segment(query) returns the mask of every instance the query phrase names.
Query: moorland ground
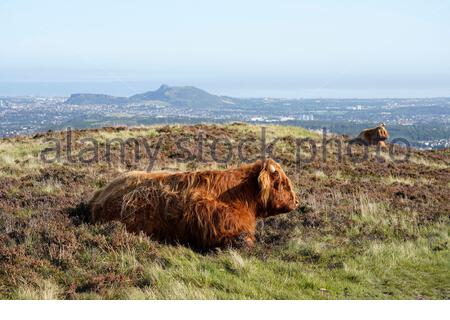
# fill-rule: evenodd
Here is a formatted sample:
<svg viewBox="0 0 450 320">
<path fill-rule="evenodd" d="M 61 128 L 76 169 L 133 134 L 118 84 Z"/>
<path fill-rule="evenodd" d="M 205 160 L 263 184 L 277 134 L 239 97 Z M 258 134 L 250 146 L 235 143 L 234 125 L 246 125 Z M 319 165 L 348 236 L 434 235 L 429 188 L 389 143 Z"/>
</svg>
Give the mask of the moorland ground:
<svg viewBox="0 0 450 320">
<path fill-rule="evenodd" d="M 124 149 L 125 159 L 120 161 L 120 145 L 112 144 L 108 162 L 104 147 L 111 138 L 145 138 L 151 147 L 161 143 L 152 169 L 178 171 L 226 168 L 240 164 L 237 147 L 239 141 L 246 140 L 240 151 L 248 158 L 261 154 L 259 127 L 242 124 L 229 125 L 161 126 L 126 128 L 122 127 L 72 131 L 72 162 L 68 157 L 65 132 L 53 132 L 0 140 L 0 298 L 7 299 L 295 299 L 450 299 L 449 215 L 450 211 L 450 150 L 432 151 L 412 150 L 408 161 L 398 161 L 389 157 L 384 150 L 378 157 L 372 147 L 365 162 L 352 161 L 346 153 L 338 160 L 336 144 L 329 144 L 323 160 L 323 144 L 319 134 L 301 128 L 272 126 L 267 127 L 267 144 L 279 137 L 272 150 L 293 182 L 302 206 L 297 211 L 270 218 L 258 223 L 256 247 L 251 250 L 243 248 L 226 248 L 204 252 L 198 252 L 184 246 L 158 243 L 141 234 L 129 234 L 119 221 L 95 226 L 86 220 L 86 202 L 95 190 L 103 186 L 122 172 L 147 168 L 150 160 L 145 152 L 135 160 L 134 148 L 128 146 Z M 306 137 L 317 142 L 317 158 L 310 163 L 297 161 L 295 139 Z M 226 138 L 232 143 L 232 156 L 226 164 L 214 160 L 209 151 L 215 140 Z M 60 160 L 45 164 L 40 157 L 43 149 L 50 146 L 49 137 L 61 141 Z M 229 146 L 217 142 L 214 147 L 216 160 L 226 159 Z M 86 136 L 98 142 L 98 158 L 94 161 L 82 161 L 96 156 L 94 150 L 86 151 Z M 199 131 L 204 139 L 202 159 L 196 159 Z M 306 157 L 315 151 L 305 143 L 300 149 Z M 395 154 L 403 159 L 407 150 L 395 147 Z M 183 148 L 175 145 L 181 138 Z M 345 137 L 334 137 L 344 143 Z"/>
</svg>

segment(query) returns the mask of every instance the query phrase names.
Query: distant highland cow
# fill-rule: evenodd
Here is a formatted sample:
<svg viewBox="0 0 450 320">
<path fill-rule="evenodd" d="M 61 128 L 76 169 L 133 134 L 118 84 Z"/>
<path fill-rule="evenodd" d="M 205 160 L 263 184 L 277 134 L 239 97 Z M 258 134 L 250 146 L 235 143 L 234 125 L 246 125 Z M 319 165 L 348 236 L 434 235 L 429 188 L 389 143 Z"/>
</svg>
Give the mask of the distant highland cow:
<svg viewBox="0 0 450 320">
<path fill-rule="evenodd" d="M 103 189 L 96 192 L 89 202 L 92 222 L 104 222 L 112 220 L 121 220 L 131 232 L 143 232 L 155 239 L 174 243 L 178 242 L 204 248 L 228 245 L 240 240 L 250 247 L 254 244 L 256 219 L 292 211 L 297 208 L 298 202 L 290 181 L 278 163 L 271 159 L 244 166 L 237 169 L 178 173 L 163 173 L 131 172 L 116 179 Z"/>
<path fill-rule="evenodd" d="M 365 143 L 369 146 L 374 145 L 378 145 L 382 147 L 386 147 L 385 141 L 389 138 L 389 134 L 386 128 L 385 127 L 384 123 L 380 123 L 378 127 L 363 130 L 354 141 L 359 142 Z"/>
</svg>

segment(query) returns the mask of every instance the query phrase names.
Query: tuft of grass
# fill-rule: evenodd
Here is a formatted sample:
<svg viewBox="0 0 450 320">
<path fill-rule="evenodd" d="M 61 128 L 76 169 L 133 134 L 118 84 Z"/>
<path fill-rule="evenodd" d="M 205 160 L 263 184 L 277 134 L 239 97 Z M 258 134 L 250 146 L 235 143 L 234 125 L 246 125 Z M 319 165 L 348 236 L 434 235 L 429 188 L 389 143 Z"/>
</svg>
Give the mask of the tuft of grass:
<svg viewBox="0 0 450 320">
<path fill-rule="evenodd" d="M 225 126 L 233 129 L 238 130 L 244 133 L 252 133 L 260 138 L 262 131 L 263 126 L 266 130 L 266 140 L 270 142 L 271 141 L 276 138 L 288 137 L 299 138 L 310 138 L 315 140 L 319 140 L 321 136 L 319 133 L 300 127 L 294 126 L 272 125 L 265 124 L 257 125 L 244 124 L 236 123 Z"/>
<path fill-rule="evenodd" d="M 359 200 L 360 210 L 360 214 L 363 219 L 368 220 L 372 220 L 370 219 L 376 220 L 377 218 L 385 213 L 385 207 L 383 204 L 371 201 L 371 199 L 366 195 L 360 195 Z"/>
<path fill-rule="evenodd" d="M 17 290 L 16 298 L 26 300 L 55 300 L 61 298 L 62 291 L 60 287 L 55 283 L 50 280 L 39 280 L 36 284 L 32 285 L 24 285 L 20 286 Z"/>
<path fill-rule="evenodd" d="M 296 138 L 310 138 L 315 140 L 320 139 L 321 135 L 317 133 L 306 129 L 301 127 L 293 126 L 271 125 L 267 125 L 269 126 L 263 126 L 267 128 L 266 132 L 269 138 L 276 137 L 284 137 L 288 136 Z"/>
<path fill-rule="evenodd" d="M 142 137 L 147 139 L 152 138 L 159 136 L 159 132 L 157 131 L 156 127 L 145 128 L 145 127 L 140 128 L 140 127 L 134 128 L 125 128 L 124 130 L 116 131 L 102 131 L 93 137 L 98 139 L 100 143 L 103 142 L 114 139 L 121 139 L 124 141 L 130 138 L 135 138 Z"/>
<path fill-rule="evenodd" d="M 37 158 L 41 149 L 42 145 L 33 140 L 26 138 L 22 141 L 10 142 L 6 142 L 0 141 L 0 157 L 7 160 L 9 159 L 14 161 L 19 160 L 17 161 L 23 160 L 27 158 Z"/>
<path fill-rule="evenodd" d="M 313 174 L 316 178 L 323 179 L 327 179 L 328 177 L 324 172 L 320 170 L 317 170 L 313 172 Z"/>
<path fill-rule="evenodd" d="M 343 173 L 341 173 L 343 172 L 339 170 L 334 174 L 334 178 L 336 178 L 336 179 L 344 182 L 347 183 L 351 181 L 351 177 L 348 176 Z"/>
<path fill-rule="evenodd" d="M 20 208 L 13 212 L 13 214 L 17 217 L 20 218 L 28 218 L 32 216 L 34 212 L 35 211 L 29 208 Z"/>
<path fill-rule="evenodd" d="M 413 179 L 389 175 L 385 180 L 388 184 L 392 184 L 397 183 L 411 186 L 415 184 L 415 182 Z"/>
<path fill-rule="evenodd" d="M 44 194 L 51 195 L 58 194 L 62 189 L 62 183 L 54 179 L 50 178 L 50 179 L 45 180 L 37 185 L 36 187 L 40 192 Z"/>
<path fill-rule="evenodd" d="M 444 169 L 449 169 L 449 165 L 448 165 L 444 163 L 431 160 L 420 156 L 414 155 L 408 160 L 411 162 L 415 164 L 425 166 L 434 169 L 439 169 L 437 170 Z"/>
<path fill-rule="evenodd" d="M 224 257 L 224 264 L 227 270 L 229 270 L 239 275 L 241 275 L 244 273 L 249 271 L 250 265 L 236 250 L 228 250 L 228 256 Z"/>
<path fill-rule="evenodd" d="M 348 235 L 353 238 L 357 238 L 365 236 L 378 239 L 392 239 L 401 238 L 399 239 L 415 238 L 419 236 L 418 223 L 419 214 L 416 212 L 407 210 L 403 211 L 395 210 L 397 211 L 388 210 L 389 208 L 388 204 L 371 200 L 367 195 L 359 195 L 359 210 L 357 209 L 352 215 L 352 225 L 348 230 Z"/>
</svg>

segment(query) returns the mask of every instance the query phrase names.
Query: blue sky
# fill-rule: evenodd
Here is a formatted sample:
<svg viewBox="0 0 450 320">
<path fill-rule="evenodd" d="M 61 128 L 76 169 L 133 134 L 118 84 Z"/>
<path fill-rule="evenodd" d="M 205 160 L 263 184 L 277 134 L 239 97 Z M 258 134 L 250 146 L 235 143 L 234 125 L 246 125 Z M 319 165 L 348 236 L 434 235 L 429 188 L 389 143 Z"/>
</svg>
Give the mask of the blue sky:
<svg viewBox="0 0 450 320">
<path fill-rule="evenodd" d="M 40 1 L 0 0 L 0 95 L 17 91 L 39 95 L 39 84 L 33 89 L 32 83 L 66 83 L 65 91 L 75 90 L 83 83 L 90 83 L 92 90 L 100 89 L 115 94 L 131 94 L 161 83 L 197 85 L 219 93 L 247 96 L 263 95 L 303 97 L 450 96 L 450 0 L 414 1 L 297 1 L 182 1 L 84 1 Z M 47 85 L 41 94 L 52 93 Z"/>
</svg>

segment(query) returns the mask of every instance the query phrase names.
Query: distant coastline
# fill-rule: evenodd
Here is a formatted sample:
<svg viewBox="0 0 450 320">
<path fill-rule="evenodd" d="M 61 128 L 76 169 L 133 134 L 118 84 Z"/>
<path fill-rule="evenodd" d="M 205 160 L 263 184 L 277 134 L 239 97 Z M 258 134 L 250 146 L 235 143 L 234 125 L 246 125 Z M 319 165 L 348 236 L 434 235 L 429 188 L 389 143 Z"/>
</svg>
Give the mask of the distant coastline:
<svg viewBox="0 0 450 320">
<path fill-rule="evenodd" d="M 429 98 L 450 97 L 449 88 L 439 88 L 433 89 L 427 88 L 401 89 L 389 88 L 382 86 L 378 89 L 365 89 L 360 87 L 350 88 L 341 87 L 337 88 L 332 86 L 324 87 L 319 87 L 316 82 L 309 84 L 305 83 L 301 85 L 283 85 L 276 87 L 265 85 L 242 85 L 238 80 L 234 86 L 228 83 L 217 84 L 206 81 L 192 84 L 210 92 L 219 95 L 231 96 L 239 98 L 263 98 L 261 97 L 296 99 L 380 99 Z M 157 88 L 162 81 L 46 81 L 0 81 L 0 97 L 32 96 L 37 97 L 68 97 L 72 94 L 77 92 L 101 94 L 116 96 L 129 96 L 146 91 L 150 88 Z M 191 84 L 187 82 L 166 82 L 178 85 Z"/>
</svg>

